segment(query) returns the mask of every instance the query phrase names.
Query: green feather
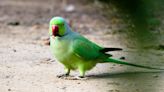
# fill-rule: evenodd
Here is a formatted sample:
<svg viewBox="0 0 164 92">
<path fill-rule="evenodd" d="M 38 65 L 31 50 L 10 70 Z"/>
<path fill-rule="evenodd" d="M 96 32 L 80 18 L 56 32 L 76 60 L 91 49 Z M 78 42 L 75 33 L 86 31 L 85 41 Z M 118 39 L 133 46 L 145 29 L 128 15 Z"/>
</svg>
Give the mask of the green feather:
<svg viewBox="0 0 164 92">
<path fill-rule="evenodd" d="M 100 60 L 101 59 L 102 60 L 108 57 L 110 55 L 105 54 L 99 51 L 102 49 L 103 49 L 103 48 L 99 46 L 85 38 L 79 35 L 79 37 L 75 39 L 74 39 L 72 47 L 73 52 L 78 56 L 85 60 Z"/>
<path fill-rule="evenodd" d="M 139 65 L 130 63 L 123 61 L 110 58 L 108 58 L 108 59 L 103 62 L 105 62 L 114 63 L 126 65 L 131 66 L 142 68 L 151 69 L 160 70 L 164 70 L 164 69 L 156 68 L 148 66 Z"/>
</svg>

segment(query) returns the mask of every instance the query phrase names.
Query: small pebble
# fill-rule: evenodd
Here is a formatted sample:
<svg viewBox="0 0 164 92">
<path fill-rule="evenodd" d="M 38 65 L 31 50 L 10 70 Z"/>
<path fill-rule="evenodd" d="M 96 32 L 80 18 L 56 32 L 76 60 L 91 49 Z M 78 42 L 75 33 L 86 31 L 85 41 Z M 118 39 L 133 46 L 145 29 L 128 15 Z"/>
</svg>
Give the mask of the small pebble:
<svg viewBox="0 0 164 92">
<path fill-rule="evenodd" d="M 45 58 L 41 60 L 40 63 L 41 64 L 51 64 L 51 60 L 50 62 L 51 59 L 49 58 Z M 39 65 L 38 63 L 37 65 Z"/>
<path fill-rule="evenodd" d="M 52 60 L 50 58 L 46 58 L 42 60 L 48 61 Z"/>
<path fill-rule="evenodd" d="M 14 22 L 9 22 L 8 25 L 16 26 L 20 25 L 20 22 L 16 21 Z"/>
<path fill-rule="evenodd" d="M 50 62 L 55 62 L 55 60 L 51 59 Z"/>
<path fill-rule="evenodd" d="M 125 57 L 121 56 L 123 57 L 120 57 L 121 60 L 125 60 Z"/>
<path fill-rule="evenodd" d="M 11 91 L 11 89 L 8 89 L 8 91 Z"/>
<path fill-rule="evenodd" d="M 15 51 L 17 50 L 13 49 L 14 52 L 17 52 Z"/>
<path fill-rule="evenodd" d="M 49 37 L 42 37 L 41 40 L 41 44 L 44 45 L 50 45 L 50 41 Z"/>
<path fill-rule="evenodd" d="M 11 77 L 9 76 L 9 75 L 5 77 L 7 78 Z"/>
<path fill-rule="evenodd" d="M 50 45 L 50 41 L 48 40 L 43 42 L 45 46 L 46 45 Z"/>
</svg>

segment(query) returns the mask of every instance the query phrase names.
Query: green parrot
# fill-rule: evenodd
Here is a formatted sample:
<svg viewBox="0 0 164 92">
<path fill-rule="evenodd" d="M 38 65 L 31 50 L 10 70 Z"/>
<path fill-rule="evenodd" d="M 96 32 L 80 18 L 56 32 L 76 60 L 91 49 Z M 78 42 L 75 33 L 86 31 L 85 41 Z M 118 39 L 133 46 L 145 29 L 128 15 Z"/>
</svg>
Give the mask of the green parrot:
<svg viewBox="0 0 164 92">
<path fill-rule="evenodd" d="M 111 51 L 123 50 L 120 48 L 105 48 L 98 45 L 92 42 L 78 33 L 71 30 L 71 29 L 65 19 L 61 17 L 55 17 L 50 20 L 49 28 L 50 42 L 50 47 L 53 55 L 58 61 L 64 65 L 66 72 L 65 76 L 67 76 L 69 75 L 71 70 L 79 70 L 80 75 L 79 78 L 84 78 L 85 76 L 85 72 L 92 69 L 98 63 L 108 63 L 106 62 L 113 63 L 128 65 L 143 68 L 151 69 L 164 70 L 162 69 L 154 68 L 152 67 L 139 65 L 128 63 L 124 61 L 118 60 L 111 58 L 112 55 L 106 53 L 106 52 Z"/>
</svg>

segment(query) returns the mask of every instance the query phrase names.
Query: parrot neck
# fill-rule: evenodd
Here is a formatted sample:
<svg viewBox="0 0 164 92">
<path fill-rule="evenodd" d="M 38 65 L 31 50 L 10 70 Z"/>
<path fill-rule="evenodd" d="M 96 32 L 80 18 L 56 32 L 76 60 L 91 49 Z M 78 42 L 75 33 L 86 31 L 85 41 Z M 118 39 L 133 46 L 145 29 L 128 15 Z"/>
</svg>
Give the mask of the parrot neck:
<svg viewBox="0 0 164 92">
<path fill-rule="evenodd" d="M 65 35 L 66 35 L 73 32 L 69 25 L 66 23 L 66 30 Z"/>
</svg>

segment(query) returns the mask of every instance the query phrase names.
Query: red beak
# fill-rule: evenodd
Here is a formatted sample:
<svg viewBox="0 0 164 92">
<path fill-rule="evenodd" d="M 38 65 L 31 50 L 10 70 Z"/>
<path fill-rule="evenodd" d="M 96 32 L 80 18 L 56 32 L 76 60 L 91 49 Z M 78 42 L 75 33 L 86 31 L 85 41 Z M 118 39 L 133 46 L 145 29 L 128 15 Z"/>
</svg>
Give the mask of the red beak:
<svg viewBox="0 0 164 92">
<path fill-rule="evenodd" d="M 52 25 L 52 34 L 53 36 L 57 36 L 59 31 L 59 27 L 56 25 Z"/>
</svg>

